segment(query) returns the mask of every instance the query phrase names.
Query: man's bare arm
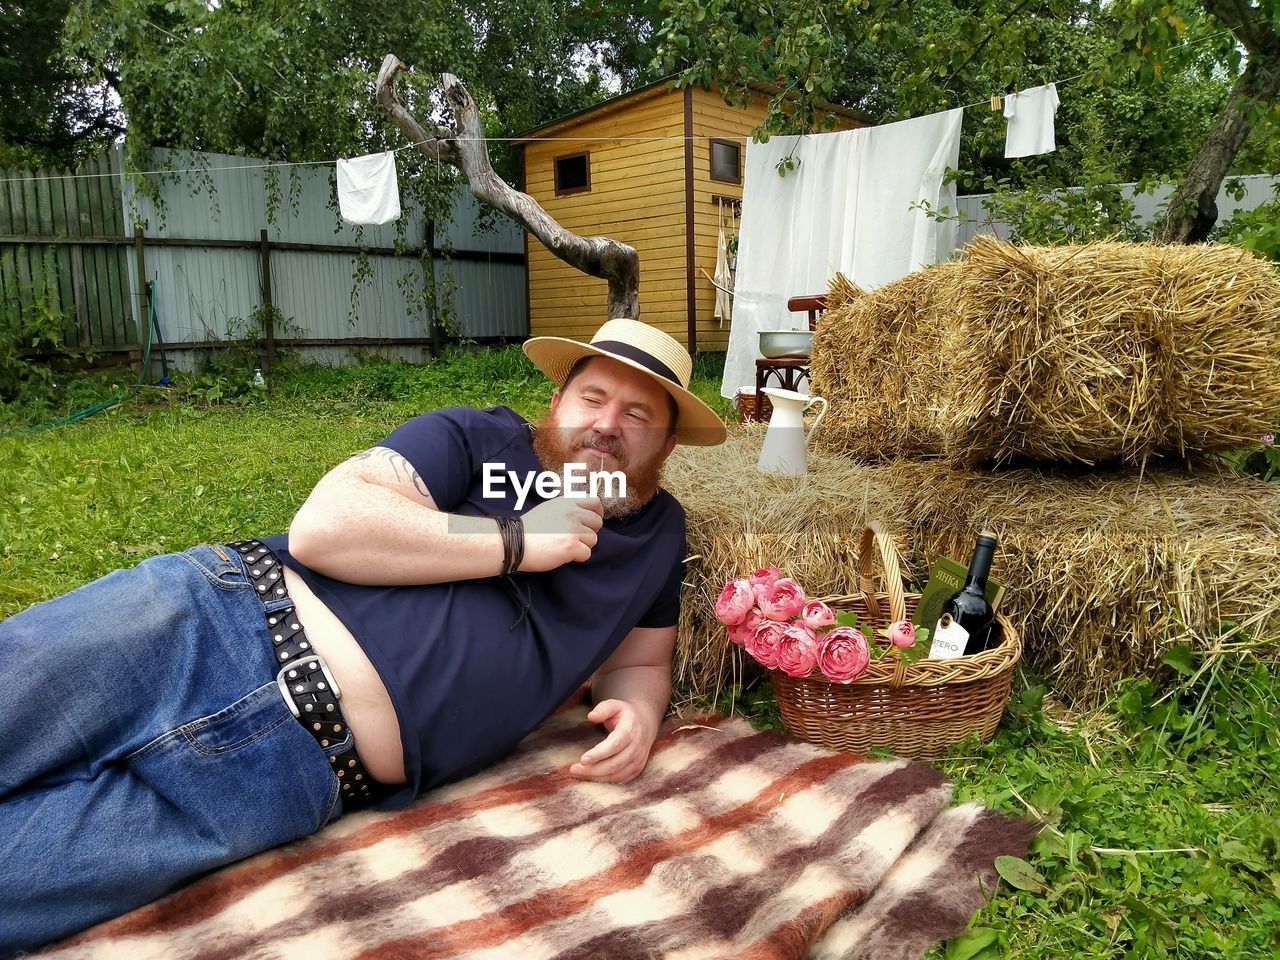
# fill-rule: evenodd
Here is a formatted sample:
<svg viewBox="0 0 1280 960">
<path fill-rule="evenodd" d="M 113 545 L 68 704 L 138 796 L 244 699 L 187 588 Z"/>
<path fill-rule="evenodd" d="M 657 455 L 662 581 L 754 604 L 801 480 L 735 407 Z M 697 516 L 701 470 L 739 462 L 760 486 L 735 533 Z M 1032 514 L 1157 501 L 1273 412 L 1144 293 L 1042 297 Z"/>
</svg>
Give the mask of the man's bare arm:
<svg viewBox="0 0 1280 960">
<path fill-rule="evenodd" d="M 594 676 L 591 689 L 595 706 L 587 718 L 593 722 L 603 724 L 609 732 L 608 737 L 585 753 L 578 763 L 571 766 L 570 773 L 578 778 L 623 783 L 637 777 L 643 770 L 670 700 L 672 661 L 676 639 L 676 626 L 661 628 L 634 628 Z"/>
<path fill-rule="evenodd" d="M 338 465 L 320 480 L 293 520 L 289 532 L 291 553 L 302 563 L 327 576 L 355 584 L 394 585 L 438 583 L 493 576 L 501 572 L 503 546 L 494 519 L 441 512 L 418 472 L 406 458 L 390 448 L 372 447 Z M 525 571 L 548 570 L 567 562 L 589 558 L 600 522 L 598 502 L 553 500 L 539 505 L 526 515 Z"/>
</svg>

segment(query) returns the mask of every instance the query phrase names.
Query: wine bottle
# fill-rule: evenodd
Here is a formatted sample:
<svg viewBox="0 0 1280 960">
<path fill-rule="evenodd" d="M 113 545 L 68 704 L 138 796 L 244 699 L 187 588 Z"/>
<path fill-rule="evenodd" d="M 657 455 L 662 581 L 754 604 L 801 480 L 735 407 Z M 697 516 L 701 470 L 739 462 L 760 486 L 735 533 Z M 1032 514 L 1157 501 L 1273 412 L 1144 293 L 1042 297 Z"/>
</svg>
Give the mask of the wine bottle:
<svg viewBox="0 0 1280 960">
<path fill-rule="evenodd" d="M 947 600 L 931 634 L 930 658 L 943 659 L 975 654 L 998 644 L 1001 639 L 995 619 L 995 612 L 985 595 L 988 579 L 997 542 L 993 533 L 984 530 L 978 538 L 968 569 L 966 583 L 962 589 Z"/>
</svg>

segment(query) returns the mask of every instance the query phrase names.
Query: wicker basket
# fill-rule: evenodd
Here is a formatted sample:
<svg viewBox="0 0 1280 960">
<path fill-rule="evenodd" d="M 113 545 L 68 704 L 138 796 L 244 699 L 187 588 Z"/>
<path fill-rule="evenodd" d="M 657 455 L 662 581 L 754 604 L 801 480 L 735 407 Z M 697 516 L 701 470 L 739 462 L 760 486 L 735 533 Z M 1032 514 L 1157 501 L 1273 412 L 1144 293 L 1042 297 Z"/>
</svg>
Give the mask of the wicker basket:
<svg viewBox="0 0 1280 960">
<path fill-rule="evenodd" d="M 759 395 L 754 392 L 745 393 L 740 392 L 735 395 L 734 402 L 742 422 L 759 421 L 768 421 L 772 413 L 772 403 L 767 395 Z"/>
<path fill-rule="evenodd" d="M 923 659 L 911 665 L 893 654 L 872 661 L 864 674 L 850 684 L 831 683 L 816 670 L 806 678 L 795 678 L 775 669 L 769 673 L 784 723 L 799 738 L 839 750 L 863 753 L 874 747 L 888 748 L 898 755 L 913 759 L 932 759 L 941 756 L 953 745 L 976 733 L 985 741 L 995 733 L 1009 697 L 1013 669 L 1021 654 L 1021 639 L 1006 617 L 998 616 L 1004 639 L 998 647 L 975 655 L 949 659 Z M 871 630 L 911 617 L 920 595 L 904 593 L 898 555 L 889 534 L 874 521 L 862 533 L 859 560 L 861 594 L 822 598 L 834 609 L 854 610 L 872 643 Z M 873 545 L 883 563 L 888 592 L 875 592 L 873 573 Z"/>
</svg>

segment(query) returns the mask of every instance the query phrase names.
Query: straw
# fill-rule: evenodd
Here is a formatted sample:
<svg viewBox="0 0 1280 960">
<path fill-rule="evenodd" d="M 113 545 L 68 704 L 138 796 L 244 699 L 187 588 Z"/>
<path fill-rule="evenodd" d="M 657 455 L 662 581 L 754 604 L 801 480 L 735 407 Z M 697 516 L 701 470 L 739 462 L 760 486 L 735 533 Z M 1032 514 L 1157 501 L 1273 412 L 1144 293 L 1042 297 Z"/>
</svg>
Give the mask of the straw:
<svg viewBox="0 0 1280 960">
<path fill-rule="evenodd" d="M 977 237 L 963 262 L 933 266 L 827 311 L 814 339 L 812 390 L 830 402 L 822 443 L 864 459 L 941 457 L 964 464 L 1040 461 L 1143 464 L 1161 456 L 1192 463 L 1207 454 L 1254 441 L 1280 422 L 1280 279 L 1272 265 L 1237 247 L 1099 243 L 1048 248 L 1016 247 L 989 237 Z"/>
<path fill-rule="evenodd" d="M 1268 638 L 1280 627 L 1280 488 L 1214 468 L 1196 474 L 1157 465 L 1145 471 L 1052 472 L 1035 469 L 976 471 L 937 461 L 865 463 L 809 447 L 809 474 L 799 480 L 760 474 L 755 468 L 766 425 L 747 424 L 731 428 L 728 442 L 715 448 L 678 448 L 668 462 L 664 484 L 684 504 L 691 560 L 687 567 L 675 676 L 680 696 L 713 695 L 751 668 L 714 618 L 714 601 L 725 581 L 766 565 L 778 565 L 814 596 L 857 592 L 857 535 L 868 519 L 879 519 L 896 539 L 907 579 L 919 581 L 939 554 L 966 563 L 978 531 L 989 526 L 1001 541 L 992 575 L 1008 586 L 1002 609 L 1024 637 L 1027 657 L 1062 696 L 1093 705 L 1121 677 L 1158 675 L 1166 646 L 1184 642 L 1206 651 L 1215 648 L 1223 621 L 1233 621 L 1245 635 Z"/>
</svg>

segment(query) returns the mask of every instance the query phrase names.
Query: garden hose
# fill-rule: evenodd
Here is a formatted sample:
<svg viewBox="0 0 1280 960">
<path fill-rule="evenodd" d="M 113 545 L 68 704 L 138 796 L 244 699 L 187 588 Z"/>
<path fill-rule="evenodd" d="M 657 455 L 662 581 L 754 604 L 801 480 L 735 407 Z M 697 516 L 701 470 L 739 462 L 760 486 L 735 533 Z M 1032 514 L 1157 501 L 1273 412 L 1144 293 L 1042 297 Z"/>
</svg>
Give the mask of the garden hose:
<svg viewBox="0 0 1280 960">
<path fill-rule="evenodd" d="M 116 386 L 111 397 L 103 401 L 63 417 L 17 430 L 0 433 L 0 437 L 10 437 L 41 431 L 76 422 L 119 404 L 127 397 L 135 396 L 143 384 L 150 358 L 152 345 L 152 333 L 155 323 L 155 310 L 154 281 L 148 281 L 147 285 L 149 306 L 149 313 L 145 351 L 137 383 L 126 393 Z"/>
</svg>

